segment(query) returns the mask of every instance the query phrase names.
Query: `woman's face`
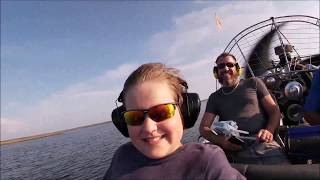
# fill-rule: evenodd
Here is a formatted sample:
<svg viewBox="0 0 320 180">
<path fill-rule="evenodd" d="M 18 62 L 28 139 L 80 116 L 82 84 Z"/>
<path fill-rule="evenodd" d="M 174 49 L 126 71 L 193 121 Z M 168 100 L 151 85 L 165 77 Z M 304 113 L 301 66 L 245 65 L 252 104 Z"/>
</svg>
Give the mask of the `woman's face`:
<svg viewBox="0 0 320 180">
<path fill-rule="evenodd" d="M 165 157 L 171 154 L 178 149 L 182 145 L 181 141 L 183 134 L 183 128 L 182 119 L 180 113 L 180 108 L 176 105 L 176 110 L 173 117 L 160 122 L 155 122 L 147 115 L 144 120 L 142 124 L 134 126 L 128 125 L 128 131 L 132 142 L 137 149 L 146 156 L 152 159 L 157 159 Z M 147 110 L 152 107 L 156 105 L 175 102 L 174 97 L 174 93 L 169 87 L 168 83 L 165 80 L 161 81 L 147 81 L 130 87 L 127 92 L 125 98 L 126 110 Z"/>
</svg>

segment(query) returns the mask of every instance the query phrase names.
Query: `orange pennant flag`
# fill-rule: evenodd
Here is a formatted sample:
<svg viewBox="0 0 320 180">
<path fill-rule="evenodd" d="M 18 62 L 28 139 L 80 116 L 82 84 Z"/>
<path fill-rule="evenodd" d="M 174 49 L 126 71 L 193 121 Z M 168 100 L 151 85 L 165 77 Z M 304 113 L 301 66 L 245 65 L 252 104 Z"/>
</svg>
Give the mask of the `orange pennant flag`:
<svg viewBox="0 0 320 180">
<path fill-rule="evenodd" d="M 221 18 L 215 14 L 215 22 L 217 27 L 219 31 L 222 30 L 223 23 L 222 22 Z"/>
</svg>

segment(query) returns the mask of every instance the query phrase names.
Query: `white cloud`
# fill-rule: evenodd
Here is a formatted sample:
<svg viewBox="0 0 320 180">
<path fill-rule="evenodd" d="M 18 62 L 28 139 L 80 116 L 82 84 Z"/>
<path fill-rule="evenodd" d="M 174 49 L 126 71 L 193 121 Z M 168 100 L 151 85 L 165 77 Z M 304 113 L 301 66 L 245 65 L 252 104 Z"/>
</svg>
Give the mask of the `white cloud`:
<svg viewBox="0 0 320 180">
<path fill-rule="evenodd" d="M 56 93 L 28 107 L 23 108 L 12 117 L 5 117 L 1 119 L 2 139 L 14 138 L 36 134 L 49 132 L 71 128 L 111 120 L 111 112 L 115 107 L 115 100 L 120 92 L 125 79 L 137 65 L 133 64 L 123 64 L 116 69 L 108 70 L 101 75 L 95 78 L 79 83 L 71 85 L 63 90 Z"/>
<path fill-rule="evenodd" d="M 204 60 L 199 60 L 193 63 L 182 65 L 177 67 L 181 72 L 183 76 L 186 80 L 188 83 L 189 88 L 189 92 L 195 92 L 199 94 L 201 100 L 206 99 L 207 99 L 211 92 L 215 91 L 216 89 L 216 82 L 213 78 L 212 69 L 212 60 L 208 59 L 202 59 Z"/>
<path fill-rule="evenodd" d="M 179 17 L 173 19 L 173 28 L 171 31 L 163 32 L 154 35 L 151 39 L 149 43 L 150 45 L 150 49 L 149 53 L 155 56 L 159 56 L 166 61 L 174 65 L 193 61 L 194 60 L 203 58 L 213 54 L 214 47 L 212 46 L 220 45 L 218 36 L 221 35 L 215 30 L 214 21 L 214 8 L 208 8 L 198 12 L 193 12 L 189 14 Z"/>
<path fill-rule="evenodd" d="M 110 78 L 116 80 L 123 78 L 126 78 L 132 71 L 138 67 L 138 64 L 123 64 L 113 70 L 109 70 L 104 73 L 104 74 L 97 78 L 97 81 L 105 81 L 107 79 L 111 80 L 110 79 Z"/>
</svg>

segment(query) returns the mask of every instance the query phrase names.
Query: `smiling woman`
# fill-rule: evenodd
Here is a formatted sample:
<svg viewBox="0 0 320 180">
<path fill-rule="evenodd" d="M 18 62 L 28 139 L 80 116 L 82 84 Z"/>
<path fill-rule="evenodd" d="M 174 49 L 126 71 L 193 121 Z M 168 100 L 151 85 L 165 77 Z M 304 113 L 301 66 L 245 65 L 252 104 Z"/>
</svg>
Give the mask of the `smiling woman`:
<svg viewBox="0 0 320 180">
<path fill-rule="evenodd" d="M 196 120 L 200 110 L 200 101 L 198 95 L 193 93 L 187 93 L 187 84 L 183 79 L 179 77 L 178 70 L 171 68 L 159 63 L 151 63 L 142 65 L 129 76 L 124 85 L 124 88 L 118 100 L 125 105 L 114 110 L 118 116 L 113 114 L 113 121 L 122 134 L 130 137 L 131 141 L 121 146 L 114 155 L 110 166 L 104 178 L 105 179 L 212 179 L 245 179 L 242 175 L 230 166 L 222 150 L 217 145 L 208 145 L 193 143 L 183 145 L 181 141 L 183 136 L 184 129 L 192 127 Z M 197 166 L 193 165 L 197 162 Z"/>
</svg>

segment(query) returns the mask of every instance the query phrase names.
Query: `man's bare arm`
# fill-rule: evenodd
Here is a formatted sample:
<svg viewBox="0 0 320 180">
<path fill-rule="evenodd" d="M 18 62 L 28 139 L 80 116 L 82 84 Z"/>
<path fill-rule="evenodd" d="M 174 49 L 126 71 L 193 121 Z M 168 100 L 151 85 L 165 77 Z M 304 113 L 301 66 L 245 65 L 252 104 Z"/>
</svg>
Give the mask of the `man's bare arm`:
<svg viewBox="0 0 320 180">
<path fill-rule="evenodd" d="M 214 119 L 216 115 L 212 113 L 205 112 L 199 127 L 199 131 L 200 133 L 203 137 L 211 142 L 214 142 L 215 144 L 215 139 L 214 134 L 211 130 L 211 125 L 213 124 L 214 120 Z"/>
<path fill-rule="evenodd" d="M 273 140 L 273 135 L 277 128 L 279 127 L 281 115 L 278 105 L 275 102 L 270 94 L 261 99 L 262 105 L 264 109 L 268 116 L 268 120 L 266 128 L 259 131 L 258 136 L 261 140 L 269 142 Z"/>
</svg>

